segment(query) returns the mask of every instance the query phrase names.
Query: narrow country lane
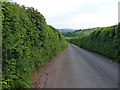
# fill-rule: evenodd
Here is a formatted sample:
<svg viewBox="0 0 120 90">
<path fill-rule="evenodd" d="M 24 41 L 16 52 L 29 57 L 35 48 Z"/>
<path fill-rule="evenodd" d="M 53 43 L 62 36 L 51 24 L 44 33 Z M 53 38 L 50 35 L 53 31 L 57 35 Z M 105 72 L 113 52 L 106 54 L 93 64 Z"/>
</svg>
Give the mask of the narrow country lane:
<svg viewBox="0 0 120 90">
<path fill-rule="evenodd" d="M 54 61 L 50 67 L 47 68 L 45 72 L 48 73 L 44 76 L 45 77 L 41 77 L 42 83 L 36 87 L 53 88 L 117 88 L 118 86 L 118 64 L 114 63 L 110 60 L 104 57 L 91 52 L 87 51 L 76 46 L 72 44 L 69 44 L 69 47 L 62 52 L 59 56 L 56 57 Z M 43 78 L 45 79 L 43 80 L 42 78 Z"/>
</svg>

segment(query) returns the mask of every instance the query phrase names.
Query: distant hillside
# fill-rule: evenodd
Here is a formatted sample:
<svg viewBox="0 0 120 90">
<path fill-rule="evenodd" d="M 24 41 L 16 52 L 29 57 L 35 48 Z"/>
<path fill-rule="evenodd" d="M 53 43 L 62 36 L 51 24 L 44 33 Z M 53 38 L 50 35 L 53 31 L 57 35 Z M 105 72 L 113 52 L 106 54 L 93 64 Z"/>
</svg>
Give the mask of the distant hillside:
<svg viewBox="0 0 120 90">
<path fill-rule="evenodd" d="M 61 32 L 74 32 L 76 29 L 65 28 L 63 29 L 57 29 Z"/>
<path fill-rule="evenodd" d="M 74 32 L 62 32 L 62 34 L 66 37 L 76 37 L 80 36 L 84 34 L 88 34 L 98 29 L 99 28 L 91 28 L 89 29 L 85 29 L 81 30 L 81 29 L 73 31 Z"/>
</svg>

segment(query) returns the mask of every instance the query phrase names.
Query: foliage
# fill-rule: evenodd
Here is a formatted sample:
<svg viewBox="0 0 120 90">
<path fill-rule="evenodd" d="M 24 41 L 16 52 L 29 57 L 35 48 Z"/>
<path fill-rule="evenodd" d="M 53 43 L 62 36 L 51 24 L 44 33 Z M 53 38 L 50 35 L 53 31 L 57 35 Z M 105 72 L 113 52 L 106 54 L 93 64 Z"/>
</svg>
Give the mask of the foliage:
<svg viewBox="0 0 120 90">
<path fill-rule="evenodd" d="M 110 58 L 114 61 L 119 62 L 120 64 L 120 54 L 119 56 L 120 50 L 120 45 L 119 47 L 120 43 L 120 23 L 119 25 L 115 25 L 110 27 L 102 28 L 100 28 L 93 32 L 87 35 L 80 36 L 79 38 L 71 39 L 69 39 L 69 43 L 70 42 L 82 48 L 84 48 L 91 51 L 95 52 L 99 54 L 101 54 Z"/>
<path fill-rule="evenodd" d="M 3 17 L 1 7 L 2 4 L 0 2 L 0 83 L 2 80 L 2 15 Z M 2 84 L 1 82 L 0 85 L 0 90 L 1 90 Z"/>
<path fill-rule="evenodd" d="M 0 2 L 0 48 L 2 44 L 2 16 L 3 16 L 2 12 L 1 7 L 2 4 Z"/>
<path fill-rule="evenodd" d="M 2 54 L 3 60 L 3 79 L 2 84 L 3 82 L 3 88 L 28 88 L 32 87 L 32 83 L 31 76 L 33 72 L 35 72 L 41 68 L 44 64 L 44 63 L 52 58 L 57 55 L 67 47 L 67 42 L 63 35 L 57 30 L 53 27 L 46 24 L 44 16 L 39 12 L 33 8 L 26 7 L 22 6 L 18 6 L 20 5 L 14 3 L 4 2 L 2 8 L 2 12 L 4 16 L 4 19 L 2 23 L 3 25 L 3 32 L 2 30 L 3 36 Z"/>
</svg>

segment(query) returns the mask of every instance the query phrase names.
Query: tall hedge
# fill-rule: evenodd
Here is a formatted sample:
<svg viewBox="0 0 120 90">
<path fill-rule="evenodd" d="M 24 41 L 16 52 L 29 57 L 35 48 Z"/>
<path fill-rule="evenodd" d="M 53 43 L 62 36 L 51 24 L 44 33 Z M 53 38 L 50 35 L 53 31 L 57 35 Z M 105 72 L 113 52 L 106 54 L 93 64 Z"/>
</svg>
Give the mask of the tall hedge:
<svg viewBox="0 0 120 90">
<path fill-rule="evenodd" d="M 116 25 L 109 27 L 97 29 L 97 30 L 87 35 L 84 35 L 76 39 L 71 39 L 68 41 L 82 48 L 84 48 L 91 51 L 95 52 L 99 54 L 101 54 L 110 58 L 114 61 L 119 62 L 120 64 L 120 24 L 118 25 Z"/>
<path fill-rule="evenodd" d="M 3 69 L 2 68 L 3 74 L 3 79 L 2 84 L 3 82 L 3 88 L 28 88 L 32 87 L 32 83 L 31 76 L 33 72 L 35 72 L 40 69 L 40 67 L 44 65 L 44 63 L 52 58 L 57 55 L 67 47 L 67 42 L 66 40 L 60 32 L 53 27 L 47 24 L 43 15 L 39 12 L 33 8 L 29 7 L 20 6 L 17 4 L 8 2 L 4 2 L 2 6 L 2 12 L 4 16 L 4 19 L 2 23 L 3 27 L 2 33 L 3 37 L 2 49 Z"/>
</svg>

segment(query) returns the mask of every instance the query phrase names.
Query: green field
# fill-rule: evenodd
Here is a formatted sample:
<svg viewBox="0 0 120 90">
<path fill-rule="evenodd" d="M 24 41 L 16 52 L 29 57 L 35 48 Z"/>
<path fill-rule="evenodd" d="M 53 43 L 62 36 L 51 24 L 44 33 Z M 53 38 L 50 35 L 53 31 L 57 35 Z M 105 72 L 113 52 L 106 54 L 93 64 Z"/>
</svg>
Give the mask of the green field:
<svg viewBox="0 0 120 90">
<path fill-rule="evenodd" d="M 76 30 L 73 32 L 62 32 L 62 34 L 66 37 L 78 37 L 85 34 L 88 34 L 98 29 L 99 28 L 91 28 L 89 29 L 85 29 L 81 30 L 80 28 L 80 30 Z"/>
</svg>

